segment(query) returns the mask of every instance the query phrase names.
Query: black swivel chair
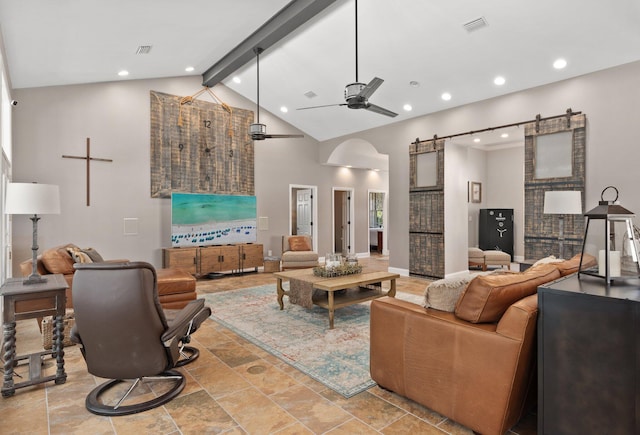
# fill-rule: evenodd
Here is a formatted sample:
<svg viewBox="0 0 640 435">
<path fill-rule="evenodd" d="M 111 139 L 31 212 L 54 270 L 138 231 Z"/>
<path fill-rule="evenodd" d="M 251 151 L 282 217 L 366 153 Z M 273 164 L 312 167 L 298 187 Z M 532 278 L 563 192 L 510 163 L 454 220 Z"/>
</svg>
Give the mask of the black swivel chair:
<svg viewBox="0 0 640 435">
<path fill-rule="evenodd" d="M 189 342 L 189 335 L 212 313 L 202 298 L 192 301 L 168 321 L 159 302 L 155 269 L 150 264 L 142 262 L 120 263 L 90 263 L 76 264 L 72 287 L 75 313 L 75 324 L 70 337 L 80 345 L 89 373 L 99 377 L 111 379 L 97 387 L 86 397 L 86 408 L 94 414 L 111 416 L 133 414 L 159 406 L 171 400 L 181 392 L 187 382 L 183 374 L 173 369 L 192 361 L 198 356 L 197 350 L 184 345 Z M 140 402 L 131 397 L 132 404 L 124 404 L 129 395 L 142 381 L 155 381 L 166 380 L 171 382 L 169 389 L 150 400 Z M 125 382 L 133 383 L 115 404 L 108 404 L 104 397 L 113 396 L 114 387 Z M 180 358 L 187 354 L 187 361 Z M 112 393 L 104 394 L 113 389 Z"/>
</svg>

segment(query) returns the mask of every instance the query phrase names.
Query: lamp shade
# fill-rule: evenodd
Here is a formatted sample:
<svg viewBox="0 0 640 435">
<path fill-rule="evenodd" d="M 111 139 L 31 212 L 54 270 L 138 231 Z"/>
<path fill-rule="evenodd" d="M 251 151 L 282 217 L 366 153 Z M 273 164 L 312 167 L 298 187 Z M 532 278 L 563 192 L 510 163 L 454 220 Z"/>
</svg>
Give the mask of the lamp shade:
<svg viewBox="0 0 640 435">
<path fill-rule="evenodd" d="M 546 191 L 545 193 L 543 214 L 582 214 L 581 191 Z"/>
<path fill-rule="evenodd" d="M 50 214 L 60 214 L 60 208 L 59 185 L 29 183 L 10 183 L 7 186 L 4 214 L 25 214 L 29 215 Z"/>
</svg>

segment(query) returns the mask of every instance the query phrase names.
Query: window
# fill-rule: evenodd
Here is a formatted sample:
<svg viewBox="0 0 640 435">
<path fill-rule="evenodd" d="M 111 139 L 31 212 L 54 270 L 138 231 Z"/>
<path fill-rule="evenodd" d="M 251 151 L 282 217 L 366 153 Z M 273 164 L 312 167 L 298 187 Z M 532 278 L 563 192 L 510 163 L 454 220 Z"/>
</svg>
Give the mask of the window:
<svg viewBox="0 0 640 435">
<path fill-rule="evenodd" d="M 370 227 L 375 228 L 382 228 L 383 226 L 384 193 L 382 192 L 378 193 L 372 192 L 369 195 L 369 219 Z"/>
</svg>

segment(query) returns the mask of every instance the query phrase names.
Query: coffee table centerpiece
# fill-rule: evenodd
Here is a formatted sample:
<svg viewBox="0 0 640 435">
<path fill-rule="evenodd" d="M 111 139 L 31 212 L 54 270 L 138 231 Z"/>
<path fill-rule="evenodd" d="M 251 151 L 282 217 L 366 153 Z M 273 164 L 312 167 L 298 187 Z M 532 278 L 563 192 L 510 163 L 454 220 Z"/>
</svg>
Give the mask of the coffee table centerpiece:
<svg viewBox="0 0 640 435">
<path fill-rule="evenodd" d="M 336 277 L 348 275 L 357 274 L 362 272 L 362 266 L 356 263 L 342 263 L 336 266 L 317 266 L 313 268 L 313 272 L 315 276 L 330 278 L 331 277 Z"/>
<path fill-rule="evenodd" d="M 358 263 L 355 255 L 349 255 L 345 258 L 339 253 L 329 253 L 325 255 L 325 266 L 318 266 L 313 268 L 313 275 L 320 277 L 330 278 L 361 273 L 363 268 Z"/>
</svg>

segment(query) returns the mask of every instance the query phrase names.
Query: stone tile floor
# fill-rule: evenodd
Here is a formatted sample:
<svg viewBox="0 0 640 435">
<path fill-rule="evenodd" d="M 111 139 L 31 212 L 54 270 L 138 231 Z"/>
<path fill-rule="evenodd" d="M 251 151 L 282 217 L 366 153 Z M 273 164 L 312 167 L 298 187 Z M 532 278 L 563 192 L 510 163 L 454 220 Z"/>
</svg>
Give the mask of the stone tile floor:
<svg viewBox="0 0 640 435">
<path fill-rule="evenodd" d="M 51 382 L 17 390 L 14 397 L 0 399 L 0 434 L 201 434 L 205 433 L 250 434 L 399 434 L 410 433 L 433 434 L 473 434 L 470 430 L 416 403 L 376 387 L 347 399 L 208 319 L 194 335 L 192 344 L 200 349 L 200 359 L 180 370 L 187 376 L 187 386 L 177 398 L 162 407 L 135 415 L 109 418 L 90 414 L 85 407 L 85 397 L 94 386 L 104 381 L 89 374 L 77 346 L 65 347 L 65 366 L 68 376 L 66 384 L 56 385 Z M 275 283 L 272 274 L 260 272 L 211 280 L 198 280 L 198 292 L 205 293 Z M 35 320 L 25 320 L 18 323 L 18 354 L 41 350 L 41 338 Z M 398 290 L 421 295 L 428 281 L 403 276 L 398 282 Z M 528 435 L 536 433 L 535 414 L 529 414 L 508 434 Z M 384 256 L 361 260 L 368 269 L 387 270 L 388 264 Z M 44 361 L 47 372 L 55 372 L 54 359 Z M 138 394 L 154 394 L 152 390 L 143 390 Z"/>
</svg>

